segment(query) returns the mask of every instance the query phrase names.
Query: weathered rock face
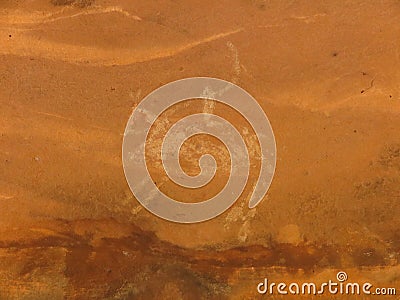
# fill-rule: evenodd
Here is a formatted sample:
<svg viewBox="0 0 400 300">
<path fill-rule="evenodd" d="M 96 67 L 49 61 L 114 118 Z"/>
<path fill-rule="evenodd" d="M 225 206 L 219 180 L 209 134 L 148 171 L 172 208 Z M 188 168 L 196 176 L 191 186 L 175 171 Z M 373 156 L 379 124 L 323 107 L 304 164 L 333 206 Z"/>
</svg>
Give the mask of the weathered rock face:
<svg viewBox="0 0 400 300">
<path fill-rule="evenodd" d="M 274 2 L 258 1 L 58 1 L 35 0 L 30 2 L 2 1 L 0 7 L 0 299 L 197 299 L 212 298 L 255 299 L 258 295 L 256 285 L 267 277 L 278 282 L 324 281 L 335 278 L 338 270 L 346 271 L 351 281 L 370 282 L 375 286 L 400 288 L 399 251 L 400 144 L 399 33 L 400 2 L 396 1 L 369 3 L 353 1 L 340 4 L 279 1 Z M 227 150 L 217 139 L 201 136 L 195 137 L 183 145 L 180 158 L 183 169 L 190 175 L 199 173 L 198 158 L 205 153 L 213 154 L 220 168 L 211 184 L 199 190 L 185 190 L 168 180 L 163 170 L 159 150 L 165 131 L 180 118 L 196 112 L 215 113 L 234 123 L 244 138 L 251 157 L 250 179 L 241 197 L 228 211 L 211 221 L 190 225 L 175 224 L 155 217 L 140 206 L 126 184 L 121 161 L 121 148 L 124 129 L 131 112 L 147 94 L 167 82 L 193 76 L 217 77 L 236 83 L 252 94 L 268 115 L 275 133 L 278 156 L 275 178 L 266 198 L 254 209 L 248 209 L 247 204 L 259 171 L 259 145 L 245 120 L 233 110 L 211 101 L 195 100 L 172 107 L 157 122 L 149 135 L 148 154 L 149 169 L 158 187 L 169 196 L 184 202 L 198 201 L 216 195 L 226 182 L 230 168 Z"/>
</svg>

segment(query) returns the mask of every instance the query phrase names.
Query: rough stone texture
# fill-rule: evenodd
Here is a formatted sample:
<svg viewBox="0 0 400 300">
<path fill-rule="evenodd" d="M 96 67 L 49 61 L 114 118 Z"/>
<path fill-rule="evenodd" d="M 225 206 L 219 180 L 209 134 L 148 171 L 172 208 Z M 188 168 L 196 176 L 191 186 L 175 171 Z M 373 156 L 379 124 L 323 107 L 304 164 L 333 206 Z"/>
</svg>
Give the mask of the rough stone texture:
<svg viewBox="0 0 400 300">
<path fill-rule="evenodd" d="M 50 0 L 6 1 L 0 3 L 0 299 L 253 299 L 257 297 L 256 285 L 265 277 L 277 281 L 294 282 L 334 280 L 339 269 L 346 271 L 352 281 L 370 281 L 376 286 L 400 288 L 400 218 L 400 87 L 400 22 L 400 1 L 350 1 L 334 2 L 233 0 L 219 1 L 65 1 L 64 5 L 53 5 Z M 191 76 L 217 77 L 237 83 L 253 95 L 268 114 L 277 139 L 278 163 L 275 178 L 267 197 L 252 211 L 246 206 L 257 176 L 259 147 L 247 123 L 233 111 L 209 101 L 193 101 L 170 109 L 155 125 L 150 135 L 149 152 L 150 171 L 160 189 L 171 196 L 189 202 L 214 195 L 224 185 L 229 167 L 226 149 L 214 139 L 199 137 L 183 145 L 181 161 L 183 169 L 192 175 L 199 171 L 196 159 L 205 152 L 215 153 L 220 168 L 213 183 L 198 191 L 184 191 L 165 178 L 158 153 L 162 137 L 167 128 L 186 114 L 203 111 L 216 113 L 236 124 L 249 147 L 252 167 L 249 183 L 242 196 L 231 209 L 216 219 L 201 224 L 185 225 L 169 223 L 150 214 L 138 204 L 126 184 L 121 163 L 121 145 L 125 124 L 133 109 L 145 95 L 167 82 Z"/>
</svg>

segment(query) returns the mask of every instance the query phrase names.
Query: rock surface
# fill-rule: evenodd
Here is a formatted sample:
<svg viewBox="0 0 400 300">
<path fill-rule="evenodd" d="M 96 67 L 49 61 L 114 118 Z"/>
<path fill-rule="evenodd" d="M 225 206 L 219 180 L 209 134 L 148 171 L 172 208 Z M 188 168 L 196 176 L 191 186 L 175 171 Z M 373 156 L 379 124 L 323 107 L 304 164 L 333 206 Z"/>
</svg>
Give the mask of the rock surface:
<svg viewBox="0 0 400 300">
<path fill-rule="evenodd" d="M 267 277 L 278 282 L 322 281 L 336 278 L 337 271 L 346 271 L 352 281 L 370 281 L 376 286 L 400 288 L 400 218 L 400 38 L 400 1 L 344 1 L 339 5 L 333 2 L 240 0 L 220 1 L 156 1 L 100 0 L 92 1 L 0 1 L 0 299 L 253 299 L 257 297 L 257 284 Z M 266 198 L 253 210 L 246 208 L 259 167 L 257 161 L 258 145 L 244 120 L 223 106 L 200 100 L 171 108 L 156 124 L 150 135 L 150 170 L 160 190 L 182 201 L 191 202 L 214 195 L 224 185 L 229 168 L 226 149 L 214 139 L 200 137 L 184 144 L 181 155 L 182 167 L 190 175 L 198 173 L 197 159 L 210 148 L 221 168 L 210 185 L 198 191 L 184 191 L 166 179 L 158 152 L 167 125 L 190 113 L 210 112 L 222 115 L 239 126 L 253 157 L 249 184 L 235 205 L 215 220 L 193 225 L 174 224 L 155 217 L 140 206 L 127 186 L 122 167 L 121 148 L 125 125 L 133 109 L 151 91 L 171 81 L 194 76 L 217 77 L 237 83 L 254 96 L 268 115 L 277 139 L 278 164 L 274 180 Z"/>
</svg>

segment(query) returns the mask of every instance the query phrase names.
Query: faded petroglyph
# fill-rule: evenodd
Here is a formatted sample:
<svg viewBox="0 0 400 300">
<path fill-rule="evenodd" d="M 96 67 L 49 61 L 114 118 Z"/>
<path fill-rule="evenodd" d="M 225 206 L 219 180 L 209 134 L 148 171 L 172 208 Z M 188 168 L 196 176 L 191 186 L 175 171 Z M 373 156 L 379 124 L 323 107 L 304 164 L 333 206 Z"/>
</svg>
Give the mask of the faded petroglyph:
<svg viewBox="0 0 400 300">
<path fill-rule="evenodd" d="M 56 114 L 50 113 L 39 111 L 34 112 L 41 115 L 43 115 L 56 118 L 65 120 L 72 121 L 72 120 L 73 119 L 69 118 Z"/>
<path fill-rule="evenodd" d="M 219 215 L 229 208 L 240 196 L 246 187 L 250 174 L 250 162 L 246 143 L 238 130 L 227 120 L 217 115 L 203 112 L 215 109 L 206 105 L 200 114 L 191 114 L 179 120 L 171 126 L 164 137 L 154 138 L 169 126 L 167 117 L 160 121 L 160 116 L 167 110 L 175 105 L 188 99 L 204 98 L 220 102 L 233 108 L 249 122 L 253 129 L 261 147 L 261 165 L 256 184 L 248 204 L 249 208 L 254 208 L 263 198 L 267 192 L 273 178 L 276 160 L 275 156 L 276 150 L 275 139 L 267 117 L 255 99 L 239 87 L 229 82 L 213 78 L 198 77 L 184 79 L 169 83 L 156 90 L 143 99 L 128 121 L 123 142 L 123 164 L 126 178 L 130 187 L 136 198 L 140 202 L 152 213 L 167 220 L 180 223 L 195 223 L 211 219 Z M 217 194 L 202 202 L 192 203 L 179 202 L 163 193 L 159 188 L 158 183 L 154 182 L 149 172 L 149 168 L 159 167 L 160 163 L 147 165 L 147 154 L 158 154 L 159 142 L 163 139 L 161 149 L 162 166 L 169 178 L 181 187 L 195 189 L 203 187 L 214 178 L 217 169 L 215 157 L 207 153 L 199 158 L 200 174 L 193 176 L 187 175 L 182 169 L 179 159 L 180 149 L 186 140 L 198 134 L 204 134 L 212 136 L 220 140 L 229 152 L 231 164 L 231 169 L 227 183 Z M 246 240 L 249 228 L 247 222 L 240 233 L 240 239 Z M 154 133 L 153 138 L 147 138 L 151 129 Z"/>
<path fill-rule="evenodd" d="M 313 15 L 307 16 L 297 16 L 295 15 L 291 16 L 292 19 L 301 21 L 307 23 L 307 24 L 317 22 L 319 18 L 324 17 L 328 16 L 327 15 L 326 13 L 318 13 Z"/>
<path fill-rule="evenodd" d="M 257 25 L 257 28 L 262 29 L 267 29 L 285 27 L 291 24 L 287 21 L 292 21 L 303 22 L 306 24 L 314 23 L 318 21 L 320 18 L 325 17 L 328 15 L 324 13 L 319 13 L 314 15 L 308 16 L 299 16 L 293 15 L 287 19 L 286 19 L 281 23 L 269 24 Z"/>
<path fill-rule="evenodd" d="M 127 65 L 131 64 L 151 61 L 156 59 L 172 57 L 183 52 L 198 46 L 205 44 L 242 32 L 243 28 L 233 30 L 212 35 L 196 41 L 181 44 L 174 47 L 166 47 L 162 49 L 155 49 L 151 50 L 119 49 L 118 52 L 99 47 L 95 47 L 54 42 L 28 35 L 23 32 L 18 32 L 21 38 L 23 37 L 23 42 L 12 42 L 12 47 L 10 47 L 10 41 L 8 40 L 9 28 L 0 27 L 0 53 L 5 54 L 23 56 L 37 56 L 54 60 L 59 60 L 77 64 L 85 64 L 110 66 L 115 65 Z"/>
<path fill-rule="evenodd" d="M 236 84 L 239 82 L 240 78 L 241 70 L 241 66 L 239 58 L 239 53 L 237 48 L 232 42 L 228 41 L 227 44 L 226 44 L 229 50 L 232 57 L 232 68 L 233 76 L 231 80 L 232 82 Z"/>
<path fill-rule="evenodd" d="M 85 10 L 71 15 L 56 17 L 42 20 L 40 23 L 47 23 L 54 22 L 60 20 L 74 18 L 81 16 L 90 15 L 102 14 L 113 13 L 117 13 L 122 15 L 128 18 L 132 19 L 136 21 L 141 21 L 142 19 L 138 16 L 130 14 L 129 12 L 124 10 L 120 7 L 116 6 L 106 7 L 97 6 L 93 6 L 93 7 L 88 8 Z"/>
<path fill-rule="evenodd" d="M 232 228 L 237 228 L 237 225 L 240 224 L 238 231 L 237 237 L 238 241 L 242 243 L 246 241 L 251 231 L 251 222 L 257 214 L 256 208 L 250 210 L 245 208 L 246 201 L 242 201 L 242 203 L 238 206 L 232 207 L 228 213 L 225 219 L 224 229 L 227 231 L 232 230 Z M 246 213 L 244 213 L 245 209 L 246 209 Z"/>
<path fill-rule="evenodd" d="M 83 16 L 112 13 L 117 13 L 137 21 L 143 20 L 138 16 L 130 14 L 129 12 L 124 10 L 120 7 L 116 6 L 103 7 L 99 6 L 90 6 L 83 10 L 78 9 L 73 7 L 64 7 L 56 12 L 50 13 L 36 12 L 24 13 L 20 11 L 12 12 L 7 12 L 7 14 L 0 19 L 0 24 L 17 25 L 37 25 L 51 23 L 61 20 L 65 20 Z M 0 17 L 2 13 L 6 13 L 0 11 Z"/>
<path fill-rule="evenodd" d="M 203 113 L 208 114 L 214 114 L 215 108 L 215 101 L 213 100 L 204 100 Z M 210 118 L 207 116 L 205 116 L 205 119 L 207 120 Z"/>
</svg>

